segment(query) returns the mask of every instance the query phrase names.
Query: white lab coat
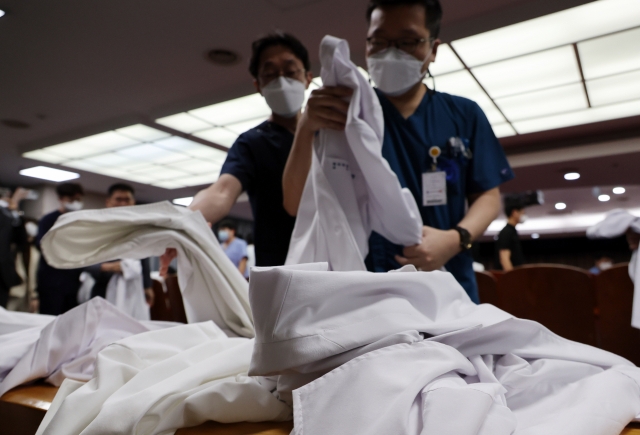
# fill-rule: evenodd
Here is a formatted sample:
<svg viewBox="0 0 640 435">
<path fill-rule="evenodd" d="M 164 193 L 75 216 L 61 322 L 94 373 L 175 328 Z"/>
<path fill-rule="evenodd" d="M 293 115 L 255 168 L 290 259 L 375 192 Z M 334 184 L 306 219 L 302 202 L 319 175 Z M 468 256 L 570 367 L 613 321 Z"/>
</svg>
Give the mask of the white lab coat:
<svg viewBox="0 0 640 435">
<path fill-rule="evenodd" d="M 190 323 L 212 320 L 228 334 L 249 337 L 253 336 L 254 332 L 248 298 L 248 283 L 229 260 L 200 213 L 174 206 L 166 202 L 137 206 L 81 211 L 63 214 L 43 239 L 42 248 L 49 263 L 56 268 L 76 268 L 122 258 L 139 259 L 161 255 L 169 246 L 178 250 L 178 278 L 183 298 L 187 318 Z"/>
<path fill-rule="evenodd" d="M 632 229 L 635 233 L 640 233 L 640 217 L 635 216 L 622 209 L 615 209 L 608 214 L 603 221 L 591 227 L 587 231 L 588 238 L 614 238 L 625 234 L 628 229 Z M 634 283 L 634 294 L 632 312 L 632 321 L 631 323 L 634 328 L 640 329 L 640 279 L 638 279 L 638 271 L 640 271 L 640 257 L 637 250 L 634 250 L 629 265 L 629 273 L 630 277 Z"/>
<path fill-rule="evenodd" d="M 384 124 L 382 110 L 374 90 L 350 60 L 349 48 L 346 41 L 327 35 L 321 42 L 320 55 L 322 67 L 321 76 L 325 86 L 346 86 L 353 89 L 344 132 L 321 130 L 314 142 L 311 167 L 303 192 L 289 248 L 286 265 L 326 261 L 332 270 L 365 270 L 364 259 L 368 252 L 368 238 L 373 230 L 394 243 L 406 246 L 418 244 L 421 240 L 422 222 L 418 208 L 410 190 L 401 188 L 398 178 L 382 155 Z"/>
<path fill-rule="evenodd" d="M 144 288 L 142 273 L 142 267 L 140 260 L 122 259 L 120 262 L 122 273 L 114 274 L 110 279 L 108 283 L 105 296 L 107 301 L 111 303 L 123 312 L 138 320 L 150 320 L 150 311 L 145 299 Z"/>
<path fill-rule="evenodd" d="M 411 266 L 394 273 L 376 274 L 365 272 L 329 272 L 326 263 L 288 268 L 253 268 L 250 292 L 256 328 L 256 340 L 249 375 L 278 376 L 278 393 L 281 400 L 293 400 L 295 435 L 314 435 L 340 433 L 371 435 L 432 433 L 466 435 L 550 435 L 618 435 L 627 423 L 640 415 L 640 370 L 623 358 L 602 350 L 561 338 L 536 322 L 518 319 L 491 305 L 475 305 L 449 272 L 417 272 Z"/>
</svg>

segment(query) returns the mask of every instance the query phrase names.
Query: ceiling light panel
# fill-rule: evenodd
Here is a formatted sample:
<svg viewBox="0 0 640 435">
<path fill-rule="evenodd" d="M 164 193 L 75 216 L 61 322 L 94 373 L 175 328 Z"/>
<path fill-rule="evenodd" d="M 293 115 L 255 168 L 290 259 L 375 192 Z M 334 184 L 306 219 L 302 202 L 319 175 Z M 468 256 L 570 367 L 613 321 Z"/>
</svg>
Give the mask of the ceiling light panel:
<svg viewBox="0 0 640 435">
<path fill-rule="evenodd" d="M 256 127 L 262 123 L 267 119 L 264 118 L 260 118 L 233 124 L 231 124 L 225 127 L 237 135 L 239 135 L 251 129 Z"/>
<path fill-rule="evenodd" d="M 606 36 L 582 42 L 578 44 L 578 48 L 584 75 L 587 80 L 619 73 L 640 69 L 640 27 L 635 29 Z"/>
<path fill-rule="evenodd" d="M 592 106 L 598 106 L 632 100 L 636 99 L 640 99 L 640 68 L 639 70 L 631 72 L 593 80 L 588 80 L 586 84 Z"/>
<path fill-rule="evenodd" d="M 261 95 L 257 93 L 251 95 L 220 103 L 190 111 L 188 113 L 216 126 L 223 126 L 248 120 L 263 117 L 268 117 L 272 112 Z"/>
<path fill-rule="evenodd" d="M 154 120 L 157 123 L 184 133 L 192 133 L 194 132 L 209 129 L 213 125 L 187 113 L 181 113 Z"/>
<path fill-rule="evenodd" d="M 509 123 L 502 123 L 493 125 L 492 126 L 494 133 L 497 138 L 507 137 L 516 135 L 516 131 L 513 128 Z"/>
<path fill-rule="evenodd" d="M 472 69 L 472 72 L 492 98 L 497 98 L 566 84 L 579 82 L 581 78 L 577 61 L 574 50 L 572 46 L 565 46 L 559 48 L 511 59 Z"/>
<path fill-rule="evenodd" d="M 167 133 L 142 124 L 138 124 L 116 130 L 114 131 L 120 134 L 143 142 L 149 142 L 163 138 L 169 137 L 171 135 Z"/>
<path fill-rule="evenodd" d="M 181 153 L 170 151 L 152 144 L 144 144 L 124 149 L 117 152 L 119 155 L 124 156 L 137 161 L 143 161 L 160 164 L 176 162 L 188 159 L 188 155 Z"/>
<path fill-rule="evenodd" d="M 464 66 L 448 44 L 439 44 L 437 51 L 436 60 L 429 65 L 429 71 L 435 76 L 446 74 L 464 69 Z"/>
<path fill-rule="evenodd" d="M 493 102 L 486 94 L 478 84 L 471 74 L 465 70 L 460 71 L 444 75 L 436 78 L 436 90 L 445 92 L 470 99 L 474 101 L 481 107 L 491 124 L 495 124 L 506 123 L 505 119 L 496 107 Z"/>
<path fill-rule="evenodd" d="M 193 176 L 182 178 L 176 181 L 184 183 L 189 186 L 195 186 L 209 184 L 213 183 L 217 181 L 219 177 L 219 173 L 216 173 Z"/>
<path fill-rule="evenodd" d="M 231 131 L 223 127 L 215 127 L 210 129 L 195 133 L 194 132 L 194 136 L 198 137 L 225 147 L 230 148 L 233 144 L 237 138 L 239 134 Z"/>
<path fill-rule="evenodd" d="M 587 108 L 588 104 L 582 83 L 575 84 L 537 91 L 504 98 L 495 100 L 496 104 L 510 121 L 515 121 L 583 109 Z"/>
<path fill-rule="evenodd" d="M 45 148 L 48 152 L 68 158 L 76 158 L 99 154 L 102 152 L 114 150 L 140 143 L 140 141 L 124 136 L 113 131 L 107 132 L 52 146 Z"/>
<path fill-rule="evenodd" d="M 578 111 L 527 120 L 521 121 L 513 122 L 514 127 L 518 133 L 523 134 L 555 129 L 622 118 L 640 115 L 640 100 L 633 101 L 605 106 L 595 107 Z"/>
<path fill-rule="evenodd" d="M 600 0 L 552 14 L 469 37 L 453 42 L 452 45 L 465 63 L 470 67 L 489 63 L 568 44 L 640 26 L 640 2 L 636 0 Z"/>
<path fill-rule="evenodd" d="M 44 162 L 57 164 L 67 159 L 66 158 L 43 150 L 35 150 L 33 151 L 27 152 L 23 154 L 23 158 L 24 157 Z"/>
<path fill-rule="evenodd" d="M 81 176 L 79 174 L 67 171 L 60 170 L 43 166 L 38 166 L 19 171 L 20 175 L 32 177 L 46 180 L 50 181 L 59 182 L 66 181 L 79 178 Z"/>
<path fill-rule="evenodd" d="M 197 159 L 192 159 L 186 161 L 175 163 L 168 165 L 172 168 L 180 170 L 187 172 L 191 174 L 203 174 L 218 173 L 222 167 L 222 163 L 215 162 L 205 161 Z"/>
</svg>

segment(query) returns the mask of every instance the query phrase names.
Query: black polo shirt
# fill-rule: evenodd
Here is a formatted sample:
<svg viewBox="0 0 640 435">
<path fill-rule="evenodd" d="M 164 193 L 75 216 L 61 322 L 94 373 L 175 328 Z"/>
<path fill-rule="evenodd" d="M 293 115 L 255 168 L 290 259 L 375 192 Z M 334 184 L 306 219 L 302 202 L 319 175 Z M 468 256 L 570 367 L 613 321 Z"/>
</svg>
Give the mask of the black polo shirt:
<svg viewBox="0 0 640 435">
<path fill-rule="evenodd" d="M 283 265 L 287 255 L 289 244 L 295 221 L 285 210 L 283 206 L 282 176 L 293 142 L 293 134 L 283 127 L 268 120 L 258 126 L 240 135 L 229 151 L 228 155 L 220 174 L 231 174 L 241 182 L 243 189 L 248 194 L 254 218 L 254 238 L 257 266 L 274 266 Z"/>
<path fill-rule="evenodd" d="M 495 269 L 502 270 L 503 268 L 500 261 L 499 250 L 510 250 L 511 254 L 511 262 L 514 267 L 524 264 L 525 262 L 520 240 L 516 229 L 513 225 L 507 224 L 500 232 L 496 243 L 495 258 Z"/>
</svg>

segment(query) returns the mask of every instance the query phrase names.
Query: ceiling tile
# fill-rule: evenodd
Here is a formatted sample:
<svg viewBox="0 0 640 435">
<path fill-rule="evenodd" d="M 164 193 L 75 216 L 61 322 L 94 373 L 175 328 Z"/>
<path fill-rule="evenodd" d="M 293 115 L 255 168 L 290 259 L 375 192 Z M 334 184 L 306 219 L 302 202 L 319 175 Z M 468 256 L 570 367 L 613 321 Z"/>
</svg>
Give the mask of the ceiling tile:
<svg viewBox="0 0 640 435">
<path fill-rule="evenodd" d="M 586 84 L 592 106 L 597 106 L 626 101 L 640 99 L 640 70 L 635 71 L 608 77 L 587 81 Z"/>
<path fill-rule="evenodd" d="M 226 128 L 231 131 L 239 135 L 259 125 L 269 118 L 260 118 L 233 124 L 227 125 Z"/>
<path fill-rule="evenodd" d="M 631 30 L 582 42 L 578 44 L 579 51 L 584 75 L 586 80 L 630 71 L 640 69 L 640 28 Z"/>
<path fill-rule="evenodd" d="M 196 131 L 204 130 L 212 127 L 210 124 L 187 113 L 181 113 L 154 120 L 157 123 L 185 133 L 192 133 Z"/>
<path fill-rule="evenodd" d="M 508 123 L 500 123 L 502 124 L 498 124 L 492 125 L 492 126 L 494 133 L 497 138 L 507 137 L 516 135 L 516 133 L 512 126 Z"/>
<path fill-rule="evenodd" d="M 239 135 L 223 127 L 216 127 L 211 129 L 195 133 L 194 132 L 194 136 L 201 138 L 214 143 L 220 145 L 227 147 L 227 148 L 231 147 Z"/>
<path fill-rule="evenodd" d="M 263 97 L 260 94 L 256 93 L 247 96 L 190 111 L 189 113 L 216 126 L 221 126 L 257 118 L 270 116 L 271 112 Z"/>
<path fill-rule="evenodd" d="M 582 83 L 577 83 L 518 95 L 495 100 L 495 102 L 510 121 L 515 121 L 583 109 L 587 109 L 588 104 Z"/>
<path fill-rule="evenodd" d="M 148 142 L 170 136 L 169 134 L 151 127 L 141 124 L 138 124 L 115 130 L 118 133 L 137 140 L 144 142 Z"/>
<path fill-rule="evenodd" d="M 192 159 L 186 161 L 175 163 L 168 164 L 167 166 L 192 174 L 218 173 L 223 165 L 219 162 L 211 161 L 207 161 L 200 159 Z"/>
<path fill-rule="evenodd" d="M 579 82 L 581 78 L 575 52 L 572 46 L 565 46 L 559 48 L 511 59 L 472 69 L 472 72 L 493 99 L 566 84 Z"/>
<path fill-rule="evenodd" d="M 167 150 L 152 144 L 143 144 L 119 150 L 117 153 L 132 159 L 152 163 L 169 163 L 189 159 L 188 155 Z"/>
<path fill-rule="evenodd" d="M 441 44 L 438 48 L 435 62 L 430 64 L 429 69 L 432 75 L 436 76 L 464 69 L 464 66 L 448 44 Z"/>
<path fill-rule="evenodd" d="M 35 150 L 23 154 L 23 158 L 24 157 L 41 161 L 49 163 L 52 163 L 56 164 L 69 159 L 66 157 L 62 157 L 44 150 Z"/>
</svg>

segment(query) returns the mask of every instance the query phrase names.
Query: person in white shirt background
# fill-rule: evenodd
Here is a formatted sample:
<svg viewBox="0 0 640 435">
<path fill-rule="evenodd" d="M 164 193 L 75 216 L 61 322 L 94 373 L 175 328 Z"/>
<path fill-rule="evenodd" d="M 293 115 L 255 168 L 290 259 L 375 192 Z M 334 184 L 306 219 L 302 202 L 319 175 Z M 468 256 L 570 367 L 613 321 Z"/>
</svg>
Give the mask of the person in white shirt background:
<svg viewBox="0 0 640 435">
<path fill-rule="evenodd" d="M 244 240 L 237 237 L 236 238 L 237 226 L 232 220 L 224 220 L 219 224 L 218 238 L 225 253 L 246 279 L 249 275 L 249 270 L 247 266 L 248 257 L 247 248 L 247 242 Z"/>
</svg>

